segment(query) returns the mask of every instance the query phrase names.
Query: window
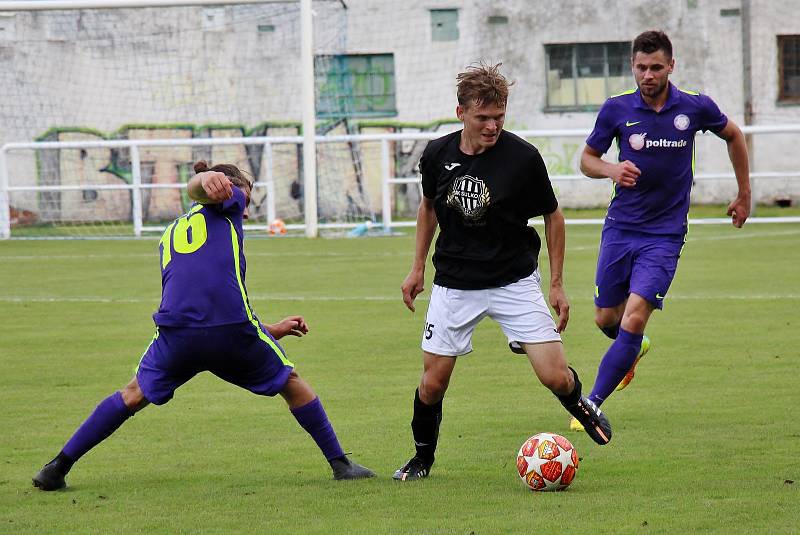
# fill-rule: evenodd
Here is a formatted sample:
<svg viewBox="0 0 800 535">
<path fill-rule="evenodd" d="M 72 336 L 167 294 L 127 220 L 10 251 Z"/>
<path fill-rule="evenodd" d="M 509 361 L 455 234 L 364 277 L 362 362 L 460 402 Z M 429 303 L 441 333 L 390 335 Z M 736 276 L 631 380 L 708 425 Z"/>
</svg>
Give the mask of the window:
<svg viewBox="0 0 800 535">
<path fill-rule="evenodd" d="M 228 30 L 226 26 L 226 11 L 224 7 L 214 7 L 206 7 L 202 9 L 201 18 L 201 26 L 204 31 L 211 32 L 224 32 Z"/>
<path fill-rule="evenodd" d="M 80 11 L 56 11 L 48 13 L 45 19 L 44 33 L 45 37 L 48 41 L 61 42 L 73 42 L 78 39 Z"/>
<path fill-rule="evenodd" d="M 317 96 L 317 116 L 321 118 L 375 117 L 396 116 L 394 60 L 393 54 L 371 54 L 369 55 L 348 55 L 316 56 L 315 61 Z"/>
<path fill-rule="evenodd" d="M 0 13 L 0 41 L 14 41 L 16 37 L 15 26 L 15 19 L 14 14 Z"/>
<path fill-rule="evenodd" d="M 630 87 L 633 82 L 630 67 L 630 42 L 612 42 L 610 43 L 586 43 L 545 45 L 547 72 L 546 78 L 547 90 L 546 110 L 551 111 L 582 110 L 596 110 L 608 97 L 619 93 Z"/>
<path fill-rule="evenodd" d="M 459 39 L 458 18 L 458 9 L 430 9 L 431 31 L 431 37 L 432 41 L 456 41 Z"/>
<path fill-rule="evenodd" d="M 785 35 L 781 36 L 777 36 L 778 42 L 779 89 L 778 100 L 781 102 L 800 103 L 800 35 Z"/>
</svg>

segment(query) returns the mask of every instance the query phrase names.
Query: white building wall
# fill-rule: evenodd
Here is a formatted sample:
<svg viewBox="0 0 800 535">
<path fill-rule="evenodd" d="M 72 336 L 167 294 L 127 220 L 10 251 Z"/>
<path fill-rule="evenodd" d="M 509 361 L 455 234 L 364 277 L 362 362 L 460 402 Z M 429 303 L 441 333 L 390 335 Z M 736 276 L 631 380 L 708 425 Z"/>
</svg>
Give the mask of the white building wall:
<svg viewBox="0 0 800 535">
<path fill-rule="evenodd" d="M 0 19 L 0 85 L 0 142 L 33 140 L 53 127 L 78 127 L 111 134 L 127 124 L 158 126 L 223 124 L 252 128 L 264 122 L 299 122 L 301 116 L 299 81 L 299 7 L 289 4 L 162 10 L 97 10 L 4 14 Z M 708 93 L 735 122 L 744 124 L 742 18 L 729 10 L 741 9 L 743 0 L 626 0 L 553 2 L 542 0 L 346 0 L 346 11 L 339 2 L 314 2 L 316 53 L 394 53 L 398 116 L 386 119 L 405 126 L 455 117 L 455 75 L 475 60 L 502 61 L 504 72 L 515 81 L 509 104 L 507 129 L 592 128 L 596 112 L 547 112 L 544 45 L 555 43 L 629 41 L 646 29 L 664 29 L 672 38 L 676 61 L 674 84 Z M 800 123 L 800 106 L 777 104 L 777 34 L 800 34 L 800 0 L 749 0 L 751 16 L 752 103 L 754 124 Z M 795 147 L 795 136 L 779 135 L 753 138 L 754 170 L 797 171 L 800 166 Z M 535 139 L 554 174 L 575 173 L 583 139 Z M 698 172 L 722 172 L 730 170 L 724 143 L 710 135 L 698 139 Z M 568 205 L 595 205 L 607 196 L 608 184 L 588 181 L 558 185 Z M 434 43 L 431 38 L 430 9 L 459 9 L 459 40 Z M 800 180 L 761 181 L 756 190 L 762 201 L 784 196 L 800 199 Z M 697 184 L 696 201 L 724 202 L 736 191 L 733 179 Z M 17 176 L 34 176 L 34 165 L 10 159 Z M 506 24 L 489 24 L 489 16 L 507 16 Z M 215 18 L 235 27 L 234 32 L 215 26 Z M 89 42 L 75 42 L 76 35 L 90 36 Z M 274 25 L 274 31 L 258 31 L 263 24 Z"/>
<path fill-rule="evenodd" d="M 778 102 L 779 84 L 777 35 L 800 35 L 800 0 L 752 0 L 752 28 L 751 35 L 753 124 L 800 124 L 800 103 L 787 104 Z M 800 157 L 798 153 L 799 134 L 781 134 L 766 136 L 754 136 L 752 144 L 755 171 L 780 171 L 800 173 Z M 759 198 L 769 201 L 779 199 L 792 199 L 795 203 L 800 202 L 800 179 L 773 179 L 756 181 L 754 188 Z"/>
<path fill-rule="evenodd" d="M 348 3 L 348 52 L 395 52 L 398 81 L 398 119 L 402 121 L 424 121 L 455 112 L 455 75 L 466 65 L 481 58 L 504 63 L 504 72 L 517 82 L 512 89 L 506 128 L 511 129 L 592 128 L 596 112 L 554 112 L 546 110 L 545 56 L 544 45 L 559 43 L 630 41 L 642 31 L 660 28 L 672 38 L 676 63 L 672 81 L 680 87 L 709 94 L 732 120 L 741 125 L 745 124 L 744 107 L 742 2 L 717 0 L 615 1 L 598 2 L 584 1 L 557 2 L 512 0 L 451 2 L 436 0 L 403 2 L 401 9 L 392 2 L 353 0 Z M 800 34 L 800 0 L 750 0 L 753 124 L 800 123 L 800 106 L 776 104 L 778 77 L 776 34 Z M 793 150 L 795 135 L 756 135 L 752 143 L 755 171 L 800 171 L 800 163 Z M 711 134 L 697 137 L 697 173 L 731 172 L 725 143 Z M 459 6 L 460 41 L 440 43 L 431 42 L 429 10 L 454 7 Z M 566 140 L 533 140 L 561 169 L 568 160 L 575 173 L 582 139 Z M 800 198 L 800 180 L 759 180 L 756 190 L 759 199 L 766 202 L 782 197 Z M 727 202 L 737 189 L 733 178 L 698 183 L 694 199 L 703 202 Z M 597 204 L 597 186 L 561 183 L 572 205 Z M 488 24 L 489 16 L 507 16 L 508 24 Z M 380 27 L 381 32 L 358 31 L 370 27 Z"/>
</svg>

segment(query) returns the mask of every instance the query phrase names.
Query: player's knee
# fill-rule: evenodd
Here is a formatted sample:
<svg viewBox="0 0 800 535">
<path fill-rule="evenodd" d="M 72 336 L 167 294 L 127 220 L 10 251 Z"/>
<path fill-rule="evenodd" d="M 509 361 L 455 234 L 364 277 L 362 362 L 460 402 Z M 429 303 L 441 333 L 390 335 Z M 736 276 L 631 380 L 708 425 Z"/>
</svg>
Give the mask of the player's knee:
<svg viewBox="0 0 800 535">
<path fill-rule="evenodd" d="M 292 370 L 288 375 L 286 384 L 283 390 L 305 395 L 314 395 L 313 390 L 309 384 L 304 379 L 299 376 L 296 371 Z"/>
<path fill-rule="evenodd" d="M 571 393 L 572 372 L 566 367 L 562 370 L 552 372 L 540 377 L 540 379 L 543 385 L 557 395 L 565 395 Z"/>
<path fill-rule="evenodd" d="M 643 333 L 647 322 L 647 316 L 644 314 L 636 312 L 630 314 L 626 314 L 622 321 L 621 326 L 625 331 L 632 333 Z"/>
<path fill-rule="evenodd" d="M 300 377 L 295 370 L 291 370 L 287 378 L 285 388 L 293 388 L 298 386 L 300 381 Z"/>
<path fill-rule="evenodd" d="M 620 321 L 619 315 L 615 309 L 611 308 L 597 308 L 595 312 L 595 322 L 598 328 L 603 329 L 617 325 Z"/>
<path fill-rule="evenodd" d="M 127 408 L 134 412 L 137 412 L 149 404 L 149 402 L 144 395 L 136 379 L 134 379 L 120 391 L 123 401 Z"/>
<path fill-rule="evenodd" d="M 448 387 L 448 380 L 428 374 L 424 374 L 420 387 L 420 398 L 427 403 L 435 403 L 442 399 Z"/>
<path fill-rule="evenodd" d="M 280 395 L 285 399 L 290 408 L 294 408 L 302 406 L 312 401 L 317 397 L 314 391 L 308 383 L 302 379 L 293 369 L 288 376 L 284 388 L 280 391 Z"/>
</svg>

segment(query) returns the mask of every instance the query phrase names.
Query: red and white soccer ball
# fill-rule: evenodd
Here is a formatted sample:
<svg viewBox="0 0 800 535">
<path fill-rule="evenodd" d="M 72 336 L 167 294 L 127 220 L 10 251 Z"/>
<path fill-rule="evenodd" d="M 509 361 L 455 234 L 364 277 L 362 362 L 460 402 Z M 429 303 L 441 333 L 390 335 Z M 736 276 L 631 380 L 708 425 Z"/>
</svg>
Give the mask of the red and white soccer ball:
<svg viewBox="0 0 800 535">
<path fill-rule="evenodd" d="M 566 489 L 574 480 L 579 462 L 578 454 L 571 442 L 561 435 L 550 433 L 539 433 L 527 439 L 522 445 L 518 453 L 516 462 L 518 473 L 524 484 L 534 491 L 558 491 Z"/>
<path fill-rule="evenodd" d="M 286 235 L 287 231 L 286 225 L 282 219 L 274 219 L 268 226 L 267 230 L 270 235 Z"/>
</svg>

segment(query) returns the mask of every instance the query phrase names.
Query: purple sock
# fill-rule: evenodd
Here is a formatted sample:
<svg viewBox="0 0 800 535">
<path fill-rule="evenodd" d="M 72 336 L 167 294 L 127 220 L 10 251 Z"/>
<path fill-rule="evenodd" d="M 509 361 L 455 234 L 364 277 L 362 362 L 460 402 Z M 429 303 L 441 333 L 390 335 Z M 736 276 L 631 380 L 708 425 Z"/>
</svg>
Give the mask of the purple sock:
<svg viewBox="0 0 800 535">
<path fill-rule="evenodd" d="M 124 403 L 121 393 L 117 391 L 99 403 L 93 412 L 76 431 L 63 448 L 62 452 L 74 462 L 103 440 L 107 438 L 127 420 L 133 413 Z"/>
<path fill-rule="evenodd" d="M 595 382 L 589 399 L 600 406 L 614 390 L 632 366 L 640 350 L 643 335 L 631 333 L 620 328 L 617 337 L 607 351 L 600 364 Z"/>
<path fill-rule="evenodd" d="M 301 407 L 290 410 L 298 422 L 312 437 L 328 461 L 342 457 L 345 455 L 339 443 L 335 433 L 324 409 L 318 397 L 312 401 Z"/>
</svg>

